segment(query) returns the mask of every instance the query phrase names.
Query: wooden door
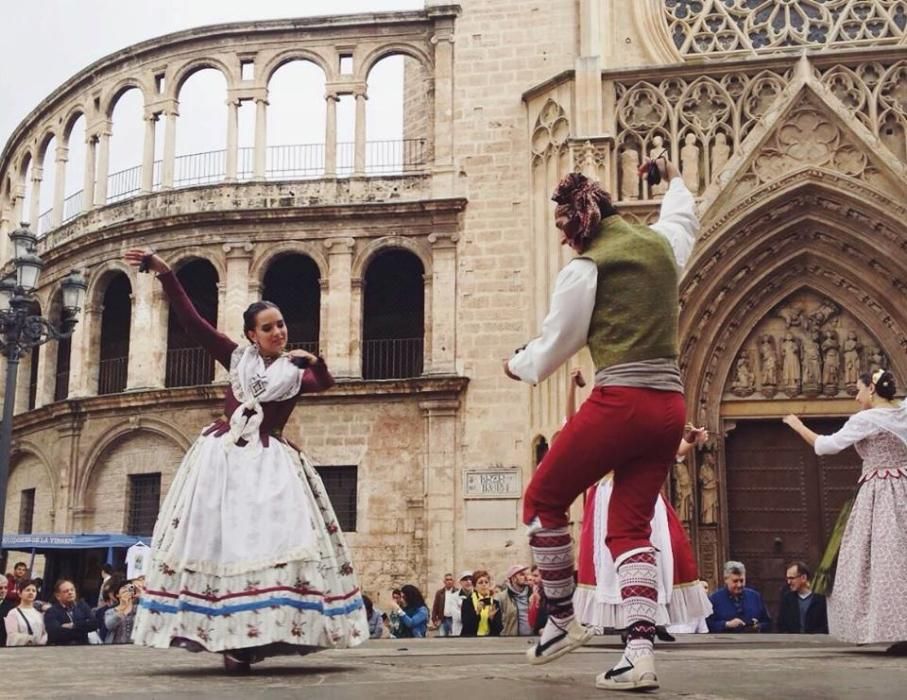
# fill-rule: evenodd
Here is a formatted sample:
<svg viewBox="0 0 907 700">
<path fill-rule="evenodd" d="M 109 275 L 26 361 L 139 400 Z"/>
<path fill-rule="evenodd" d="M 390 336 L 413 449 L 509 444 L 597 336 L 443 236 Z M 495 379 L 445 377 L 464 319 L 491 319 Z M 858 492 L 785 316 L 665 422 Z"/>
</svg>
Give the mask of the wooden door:
<svg viewBox="0 0 907 700">
<path fill-rule="evenodd" d="M 726 469 L 729 541 L 729 558 L 743 562 L 747 570 L 748 585 L 760 591 L 773 618 L 776 613 L 784 581 L 786 563 L 792 560 L 803 560 L 813 568 L 817 565 L 842 506 L 855 491 L 860 470 L 860 459 L 853 449 L 828 457 L 818 457 L 802 439 L 778 420 L 766 421 L 740 421 L 726 439 Z M 806 424 L 820 434 L 832 434 L 844 424 L 840 419 L 806 419 Z"/>
</svg>

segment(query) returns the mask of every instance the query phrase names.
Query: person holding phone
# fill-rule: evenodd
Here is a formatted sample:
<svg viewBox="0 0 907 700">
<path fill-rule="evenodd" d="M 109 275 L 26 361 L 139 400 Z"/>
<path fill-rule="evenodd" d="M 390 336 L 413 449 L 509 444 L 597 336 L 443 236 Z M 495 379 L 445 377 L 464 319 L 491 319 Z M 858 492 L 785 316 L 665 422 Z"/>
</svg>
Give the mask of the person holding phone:
<svg viewBox="0 0 907 700">
<path fill-rule="evenodd" d="M 461 636 L 468 637 L 500 636 L 503 628 L 503 624 L 500 606 L 495 601 L 489 572 L 482 570 L 476 570 L 472 577 L 474 588 L 472 594 L 464 599 L 462 607 L 462 627 Z"/>
<path fill-rule="evenodd" d="M 136 590 L 133 582 L 127 582 L 120 585 L 116 592 L 117 605 L 106 610 L 104 617 L 104 623 L 107 633 L 104 639 L 104 644 L 130 644 L 132 640 L 132 634 L 136 613 Z"/>
</svg>

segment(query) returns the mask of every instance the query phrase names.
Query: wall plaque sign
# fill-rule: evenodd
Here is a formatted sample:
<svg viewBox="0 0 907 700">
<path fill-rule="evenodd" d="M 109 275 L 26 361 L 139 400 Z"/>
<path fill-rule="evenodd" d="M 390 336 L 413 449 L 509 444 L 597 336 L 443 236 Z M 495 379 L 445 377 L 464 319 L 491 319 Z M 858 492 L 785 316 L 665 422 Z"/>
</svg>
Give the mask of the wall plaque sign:
<svg viewBox="0 0 907 700">
<path fill-rule="evenodd" d="M 521 474 L 518 467 L 491 467 L 489 468 L 467 468 L 464 472 L 464 499 L 518 499 L 522 496 Z"/>
</svg>

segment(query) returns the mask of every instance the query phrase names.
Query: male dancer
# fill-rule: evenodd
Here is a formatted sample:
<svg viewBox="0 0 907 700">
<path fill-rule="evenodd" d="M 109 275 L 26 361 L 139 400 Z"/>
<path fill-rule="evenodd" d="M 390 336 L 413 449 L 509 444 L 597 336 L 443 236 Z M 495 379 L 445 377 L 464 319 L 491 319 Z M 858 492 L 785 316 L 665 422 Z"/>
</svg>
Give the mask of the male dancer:
<svg viewBox="0 0 907 700">
<path fill-rule="evenodd" d="M 622 601 L 628 626 L 628 640 L 621 661 L 596 679 L 597 688 L 620 690 L 657 689 L 653 645 L 657 599 L 657 573 L 649 529 L 656 501 L 684 429 L 685 408 L 677 357 L 679 271 L 689 258 L 698 228 L 693 199 L 673 164 L 662 158 L 642 164 L 641 173 L 657 168 L 660 177 L 670 180 L 658 222 L 651 227 L 631 225 L 616 213 L 609 194 L 578 172 L 566 176 L 554 193 L 556 225 L 564 242 L 579 254 L 560 271 L 540 336 L 519 351 L 503 366 L 507 376 L 533 384 L 542 381 L 587 344 L 596 367 L 595 389 L 551 447 L 525 492 L 523 520 L 529 526 L 530 546 L 540 570 L 550 617 L 537 643 L 527 651 L 531 663 L 546 663 L 586 643 L 593 633 L 575 620 L 572 602 L 574 590 L 574 560 L 567 511 L 574 499 L 609 472 L 614 472 L 614 492 L 608 508 L 607 544 L 617 567 Z"/>
</svg>

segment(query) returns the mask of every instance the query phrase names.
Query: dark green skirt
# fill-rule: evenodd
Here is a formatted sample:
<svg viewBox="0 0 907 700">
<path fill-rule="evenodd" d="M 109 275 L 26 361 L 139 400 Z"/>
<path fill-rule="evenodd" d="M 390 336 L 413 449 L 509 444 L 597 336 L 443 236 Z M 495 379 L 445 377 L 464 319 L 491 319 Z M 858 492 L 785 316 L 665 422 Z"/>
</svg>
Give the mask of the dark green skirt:
<svg viewBox="0 0 907 700">
<path fill-rule="evenodd" d="M 852 507 L 856 498 L 856 494 L 844 504 L 838 517 L 832 533 L 827 544 L 822 558 L 813 578 L 812 587 L 813 592 L 827 596 L 832 592 L 840 548 Z"/>
</svg>

